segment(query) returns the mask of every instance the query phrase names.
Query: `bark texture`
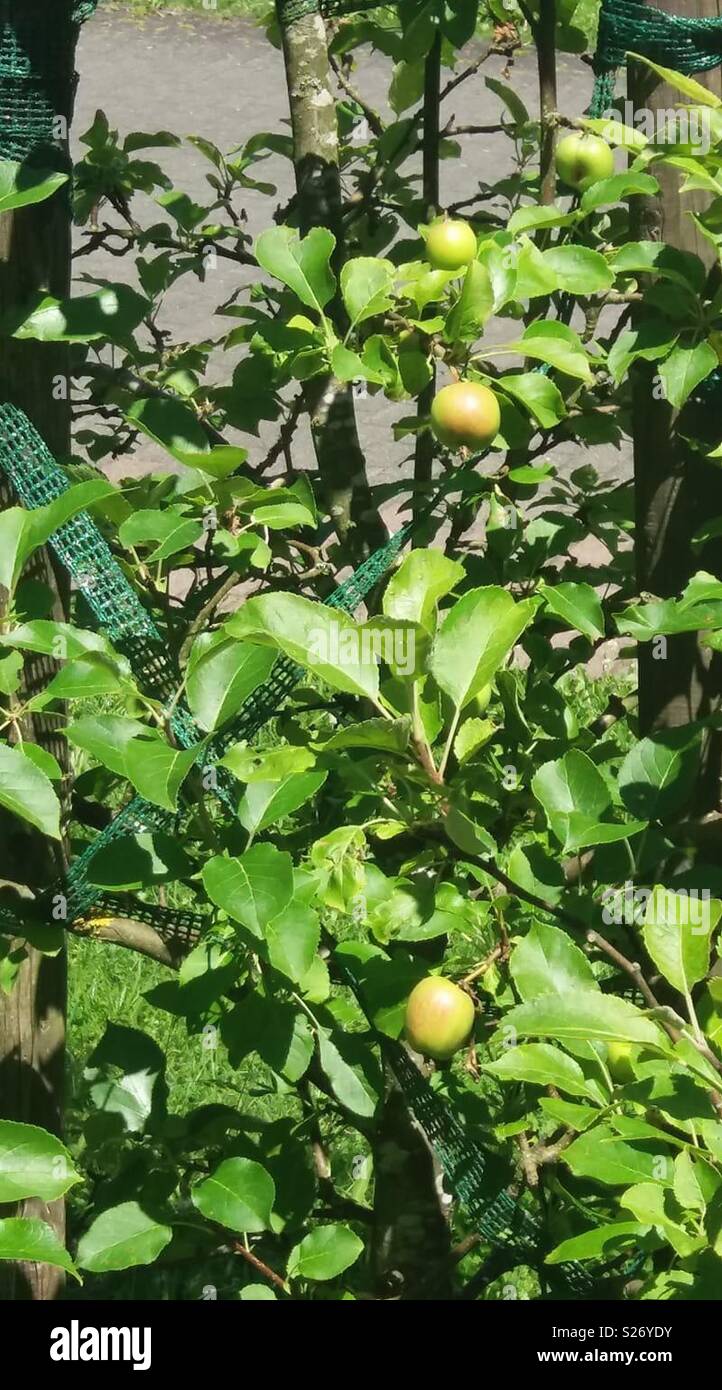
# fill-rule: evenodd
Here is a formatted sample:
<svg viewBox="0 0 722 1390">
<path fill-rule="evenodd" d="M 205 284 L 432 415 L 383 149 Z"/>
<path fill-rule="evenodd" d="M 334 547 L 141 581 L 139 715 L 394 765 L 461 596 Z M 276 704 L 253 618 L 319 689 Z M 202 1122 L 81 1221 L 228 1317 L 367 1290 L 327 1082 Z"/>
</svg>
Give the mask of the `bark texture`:
<svg viewBox="0 0 722 1390">
<path fill-rule="evenodd" d="M 283 48 L 292 126 L 300 228 L 303 235 L 313 226 L 326 226 L 336 236 L 336 270 L 343 264 L 343 233 L 337 123 L 334 97 L 332 93 L 325 24 L 317 11 L 304 13 L 284 24 L 284 0 L 277 0 L 283 35 Z M 386 533 L 373 502 L 358 432 L 352 386 L 328 377 L 311 379 L 304 387 L 324 501 L 341 545 L 343 558 L 357 563 L 384 541 Z M 338 328 L 344 329 L 342 306 L 338 302 L 334 311 Z"/>
<path fill-rule="evenodd" d="M 65 947 L 53 958 L 30 949 L 12 994 L 0 994 L 0 1116 L 62 1132 L 66 988 Z M 68 293 L 70 274 L 70 210 L 66 192 L 62 190 L 49 201 L 0 216 L 0 316 L 42 291 L 61 297 Z M 70 450 L 69 364 L 66 346 L 0 338 L 0 397 L 24 408 L 55 456 L 66 457 Z M 34 893 L 48 885 L 63 867 L 63 851 L 14 817 L 0 816 L 0 877 L 28 887 Z M 0 1298 L 53 1299 L 62 1287 L 63 1273 L 44 1264 L 1 1264 L 0 1269 Z M 50 590 L 51 616 L 62 619 L 67 611 L 67 582 L 55 573 L 47 552 L 37 555 L 28 576 Z M 50 1203 L 30 1198 L 14 1209 L 0 1208 L 1 1213 L 44 1219 L 64 1238 L 64 1201 Z M 56 736 L 57 721 L 25 720 L 22 736 L 47 748 L 64 765 L 67 744 Z M 54 667 L 45 658 L 32 656 L 25 662 L 24 692 L 43 687 Z M 61 67 L 55 66 L 53 92 L 58 92 L 58 71 L 67 73 L 60 114 L 69 121 L 73 101 L 72 55 L 63 53 Z M 1 507 L 12 501 L 6 492 L 0 496 Z M 67 152 L 59 151 L 59 162 L 67 164 Z M 18 12 L 25 0 L 16 0 Z"/>
<path fill-rule="evenodd" d="M 410 1115 L 402 1092 L 394 1081 L 390 1082 L 374 1146 L 375 1187 L 372 1256 L 375 1291 L 379 1298 L 407 1300 L 446 1300 L 452 1297 L 452 1264 L 449 1227 L 441 1187 L 441 1173 L 423 1134 Z"/>
<path fill-rule="evenodd" d="M 679 414 L 655 392 L 655 368 L 645 364 L 634 369 L 633 384 L 637 590 L 668 598 L 678 594 L 695 571 L 704 567 L 722 577 L 722 549 L 717 542 L 701 554 L 691 552 L 690 537 L 705 519 L 722 513 L 722 473 L 686 446 L 676 429 Z M 701 648 L 694 633 L 667 638 L 666 658 L 659 659 L 659 647 L 641 643 L 638 654 L 640 723 L 642 732 L 678 726 L 705 715 L 718 701 L 722 688 L 720 659 Z M 658 198 L 639 200 L 637 235 L 644 239 L 659 240 L 700 256 L 709 270 L 714 260 L 713 248 L 698 232 L 688 213 L 704 208 L 709 200 L 705 193 L 680 194 L 680 175 L 675 169 L 655 169 L 662 190 Z M 630 67 L 629 93 L 636 110 L 658 111 L 675 107 L 679 96 L 637 65 Z M 708 810 L 718 805 L 720 762 L 718 739 L 713 739 L 706 747 L 698 808 Z M 717 17 L 722 11 L 719 0 L 654 0 L 658 9 L 685 17 Z M 697 75 L 697 80 L 722 96 L 722 73 L 719 68 Z M 685 406 L 680 425 L 693 424 L 695 432 L 705 430 L 704 413 Z"/>
</svg>

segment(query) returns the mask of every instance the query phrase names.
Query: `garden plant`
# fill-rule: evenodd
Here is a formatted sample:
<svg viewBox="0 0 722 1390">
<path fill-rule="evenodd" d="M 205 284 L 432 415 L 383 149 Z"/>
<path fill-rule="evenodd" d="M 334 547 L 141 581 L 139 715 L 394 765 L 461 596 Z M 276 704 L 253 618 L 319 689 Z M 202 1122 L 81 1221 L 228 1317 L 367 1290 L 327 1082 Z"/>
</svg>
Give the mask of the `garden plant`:
<svg viewBox="0 0 722 1390">
<path fill-rule="evenodd" d="M 75 37 L 95 4 L 3 0 L 0 91 L 22 89 L 28 59 L 43 100 L 36 125 L 0 137 L 0 822 L 0 1289 L 5 1297 L 319 1300 L 616 1298 L 687 1300 L 722 1296 L 721 761 L 722 537 L 722 94 L 710 28 L 616 0 L 408 0 L 377 8 L 285 0 L 263 22 L 289 93 L 289 124 L 258 131 L 239 97 L 237 147 L 219 149 L 212 129 L 190 135 L 126 130 L 120 103 L 97 113 L 72 170 L 66 160 Z M 168 303 L 210 289 L 218 263 L 232 263 L 238 282 L 201 341 L 177 341 L 167 327 Z M 89 1055 L 63 1057 L 67 957 L 72 990 L 93 994 L 110 972 L 106 1025 Z M 399 478 L 379 485 L 356 420 L 368 397 L 387 410 Z M 592 55 L 588 110 L 567 110 L 556 82 L 557 55 Z M 453 101 L 462 84 L 477 84 L 499 107 L 493 126 L 460 126 Z M 206 160 L 206 198 L 199 203 L 165 167 L 184 150 Z M 539 64 L 539 105 L 528 110 L 514 83 L 515 62 L 531 44 Z M 445 166 L 463 155 L 474 176 L 463 204 L 445 201 Z M 388 101 L 376 110 L 357 73 L 369 58 L 388 69 Z M 128 971 L 143 968 L 142 1025 L 123 1013 Z M 481 139 L 504 145 L 506 174 L 487 182 Z M 267 171 L 290 160 L 296 192 L 283 204 Z M 248 234 L 247 199 L 266 199 L 265 231 Z M 99 251 L 118 258 L 117 282 L 93 269 Z M 51 8 L 54 44 L 34 43 Z"/>
</svg>

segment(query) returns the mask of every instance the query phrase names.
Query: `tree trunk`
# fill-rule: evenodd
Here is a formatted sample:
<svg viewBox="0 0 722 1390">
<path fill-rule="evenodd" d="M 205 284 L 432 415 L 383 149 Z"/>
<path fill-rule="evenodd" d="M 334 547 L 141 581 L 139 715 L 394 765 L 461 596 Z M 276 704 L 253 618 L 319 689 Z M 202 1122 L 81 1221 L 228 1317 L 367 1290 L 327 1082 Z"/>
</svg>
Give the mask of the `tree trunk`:
<svg viewBox="0 0 722 1390">
<path fill-rule="evenodd" d="M 422 191 L 425 221 L 430 222 L 439 210 L 440 196 L 439 173 L 441 42 L 441 35 L 438 31 L 426 58 L 423 109 Z M 414 471 L 414 515 L 418 514 L 428 499 L 427 484 L 431 481 L 435 442 L 432 432 L 428 428 L 416 436 Z M 417 412 L 420 419 L 429 416 L 436 389 L 436 369 L 434 364 L 432 378 L 419 396 Z"/>
<path fill-rule="evenodd" d="M 536 29 L 536 38 L 540 101 L 541 145 L 540 154 L 540 201 L 544 204 L 553 204 L 556 192 L 555 150 L 556 140 L 556 127 L 554 119 L 557 111 L 556 32 L 556 0 L 541 0 L 539 17 Z"/>
<path fill-rule="evenodd" d="M 452 1295 L 452 1265 L 449 1224 L 442 1204 L 441 1173 L 422 1131 L 413 1121 L 400 1088 L 389 1071 L 387 1092 L 374 1143 L 374 1220 L 371 1250 L 375 1291 L 380 1299 L 423 1300 L 434 1301 L 450 1299 Z"/>
<path fill-rule="evenodd" d="M 70 168 L 66 141 L 74 90 L 73 61 L 76 29 L 71 20 L 71 4 L 50 0 L 6 0 L 0 9 L 3 39 L 12 32 L 32 76 L 0 71 L 6 106 L 0 141 L 0 154 L 48 168 Z M 65 951 L 52 958 L 30 948 L 11 995 L 0 994 L 0 1116 L 62 1132 L 66 981 Z M 42 291 L 61 297 L 68 293 L 70 274 L 70 206 L 65 189 L 48 201 L 0 216 L 0 315 Z M 62 458 L 70 452 L 69 364 L 66 347 L 0 338 L 0 397 L 24 408 L 52 451 Z M 47 885 L 62 868 L 63 852 L 16 819 L 5 816 L 0 824 L 0 875 L 35 891 Z M 0 1297 L 19 1299 L 53 1299 L 62 1285 L 62 1273 L 43 1264 L 0 1265 Z M 54 571 L 47 552 L 35 559 L 31 577 L 49 586 L 54 617 L 66 615 L 67 585 Z M 64 1234 L 64 1203 L 28 1199 L 13 1214 L 47 1220 L 61 1238 Z M 49 749 L 64 766 L 66 741 L 58 739 L 49 724 L 37 718 L 25 725 L 23 735 Z M 32 655 L 25 664 L 25 690 L 39 688 L 47 681 L 51 663 Z M 38 119 L 32 130 L 13 124 L 12 112 L 22 113 L 29 98 Z"/>
<path fill-rule="evenodd" d="M 313 226 L 326 226 L 336 237 L 335 265 L 338 272 L 343 263 L 344 247 L 337 124 L 330 75 L 325 24 L 317 8 L 286 19 L 290 11 L 288 0 L 276 0 L 281 29 L 292 126 L 300 228 L 303 235 Z M 358 563 L 386 538 L 386 533 L 372 499 L 357 427 L 352 387 L 331 377 L 311 379 L 305 388 L 324 501 L 340 543 L 343 558 Z M 340 297 L 334 309 L 337 326 L 345 332 Z"/>
<path fill-rule="evenodd" d="M 697 527 L 711 516 L 722 515 L 722 475 L 718 468 L 687 448 L 675 429 L 677 413 L 668 403 L 655 397 L 655 367 L 640 363 L 633 373 L 633 393 L 637 591 L 648 591 L 663 598 L 676 596 L 696 570 L 704 568 L 722 576 L 722 552 L 718 543 L 695 555 L 689 541 Z M 694 633 L 666 638 L 666 656 L 663 644 L 640 644 L 638 651 L 640 727 L 643 733 L 684 724 L 706 714 L 722 690 L 720 659 L 701 648 Z M 679 194 L 681 176 L 674 168 L 655 168 L 662 190 L 658 197 L 639 201 L 637 237 L 665 242 L 700 256 L 709 269 L 714 258 L 712 247 L 701 237 L 687 213 L 708 204 L 706 193 Z M 636 111 L 647 109 L 653 112 L 674 107 L 680 97 L 639 65 L 632 65 L 629 74 L 629 93 Z M 716 739 L 707 745 L 698 808 L 708 810 L 719 802 L 719 750 Z M 722 8 L 718 0 L 655 0 L 657 8 L 685 17 L 718 17 Z M 696 78 L 718 94 L 722 94 L 722 75 L 719 67 Z"/>
</svg>

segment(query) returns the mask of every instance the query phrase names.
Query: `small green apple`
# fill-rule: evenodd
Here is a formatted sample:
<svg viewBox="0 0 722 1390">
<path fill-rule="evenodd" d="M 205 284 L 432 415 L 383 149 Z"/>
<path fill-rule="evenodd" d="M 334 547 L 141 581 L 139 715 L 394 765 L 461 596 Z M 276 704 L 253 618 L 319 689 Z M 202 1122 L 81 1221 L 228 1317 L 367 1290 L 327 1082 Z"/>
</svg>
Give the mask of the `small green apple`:
<svg viewBox="0 0 722 1390">
<path fill-rule="evenodd" d="M 444 387 L 434 397 L 431 408 L 431 423 L 433 431 L 439 441 L 446 446 L 453 449 L 464 447 L 474 450 L 483 449 L 491 443 L 498 433 L 501 421 L 500 409 L 496 396 L 489 388 L 480 383 L 469 381 L 458 381 Z"/>
<path fill-rule="evenodd" d="M 408 1041 L 415 1050 L 437 1060 L 447 1060 L 468 1041 L 474 1022 L 474 1005 L 469 995 L 448 979 L 429 975 L 416 985 L 408 998 L 405 1019 L 405 1031 Z"/>
<path fill-rule="evenodd" d="M 430 224 L 426 237 L 426 258 L 435 269 L 451 271 L 460 271 L 476 258 L 477 250 L 476 236 L 471 226 L 465 220 L 443 217 L 435 220 Z"/>
<path fill-rule="evenodd" d="M 556 170 L 561 180 L 569 186 L 579 191 L 583 191 L 593 183 L 612 176 L 615 169 L 613 152 L 610 146 L 601 138 L 592 134 L 575 132 L 566 136 L 559 142 L 556 152 Z"/>
</svg>

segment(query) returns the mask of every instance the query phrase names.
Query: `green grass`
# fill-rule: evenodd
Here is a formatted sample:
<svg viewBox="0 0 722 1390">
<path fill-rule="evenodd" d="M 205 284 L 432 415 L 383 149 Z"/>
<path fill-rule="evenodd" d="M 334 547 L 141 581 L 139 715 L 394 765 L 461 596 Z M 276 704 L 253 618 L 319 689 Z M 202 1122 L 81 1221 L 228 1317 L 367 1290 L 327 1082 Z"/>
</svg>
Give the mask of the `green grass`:
<svg viewBox="0 0 722 1390">
<path fill-rule="evenodd" d="M 148 1003 L 143 994 L 164 980 L 175 978 L 173 972 L 143 957 L 119 948 L 103 946 L 91 941 L 73 940 L 70 944 L 68 1042 L 72 1107 L 82 1086 L 82 1073 L 89 1055 L 102 1037 L 108 1022 L 113 1022 L 145 1032 L 159 1044 L 166 1054 L 170 1110 L 181 1115 L 197 1105 L 213 1102 L 242 1105 L 244 1067 L 234 1071 L 227 1062 L 224 1049 L 215 1052 L 204 1047 L 200 1034 L 189 1035 L 184 1020 L 159 1010 Z"/>
</svg>

